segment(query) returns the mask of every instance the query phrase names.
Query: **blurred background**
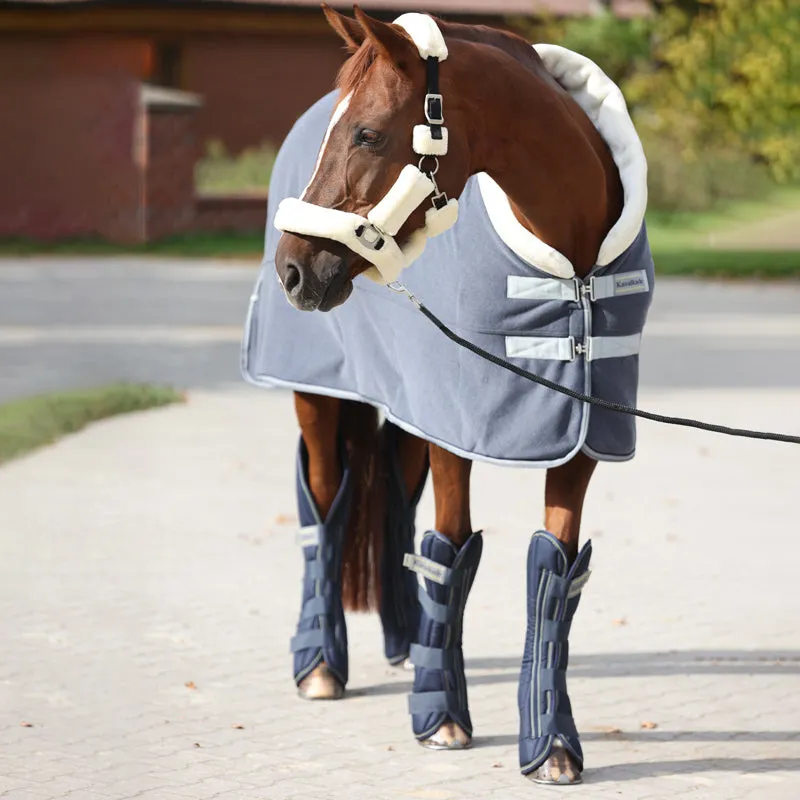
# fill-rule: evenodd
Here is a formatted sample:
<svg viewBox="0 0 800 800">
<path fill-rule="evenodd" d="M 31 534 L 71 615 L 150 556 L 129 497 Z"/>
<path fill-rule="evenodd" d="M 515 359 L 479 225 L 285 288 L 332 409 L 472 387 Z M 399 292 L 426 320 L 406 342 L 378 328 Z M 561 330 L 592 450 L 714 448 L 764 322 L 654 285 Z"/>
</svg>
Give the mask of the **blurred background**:
<svg viewBox="0 0 800 800">
<path fill-rule="evenodd" d="M 474 466 L 473 517 L 488 539 L 465 625 L 471 701 L 481 741 L 473 754 L 454 761 L 422 758 L 408 728 L 405 700 L 411 674 L 386 668 L 376 616 L 349 616 L 351 701 L 298 707 L 287 643 L 295 626 L 302 557 L 294 544 L 297 428 L 290 393 L 246 387 L 238 369 L 243 324 L 262 256 L 268 184 L 276 151 L 298 115 L 331 88 L 345 52 L 313 0 L 0 0 L 0 627 L 0 796 L 5 800 L 105 799 L 458 798 L 521 797 L 514 702 L 525 611 L 524 547 L 540 519 L 545 472 Z M 592 800 L 670 800 L 681 794 L 704 800 L 796 800 L 800 755 L 800 675 L 796 449 L 641 423 L 637 459 L 598 470 L 587 500 L 583 536 L 595 542 L 594 573 L 570 642 L 570 688 L 587 752 Z M 388 21 L 408 10 L 517 30 L 530 41 L 562 44 L 595 60 L 623 89 L 649 159 L 650 208 L 647 219 L 658 279 L 640 358 L 640 407 L 724 424 L 800 433 L 800 2 L 796 0 L 359 0 L 363 9 Z M 435 519 L 430 486 L 420 502 L 418 533 Z M 353 2 L 327 1 L 348 14 Z"/>
<path fill-rule="evenodd" d="M 0 9 L 0 401 L 118 381 L 167 383 L 180 389 L 239 381 L 237 349 L 247 300 L 261 254 L 268 183 L 277 148 L 299 114 L 330 89 L 345 52 L 314 0 L 140 0 L 134 3 L 93 0 L 3 0 Z M 750 279 L 795 277 L 800 271 L 800 62 L 795 45 L 800 35 L 800 4 L 786 0 L 374 0 L 363 0 L 362 7 L 385 20 L 410 10 L 516 30 L 531 41 L 556 42 L 591 57 L 622 87 L 646 149 L 650 173 L 649 229 L 659 275 Z M 680 338 L 644 365 L 644 379 L 667 385 L 726 380 L 740 372 L 744 381 L 788 381 L 784 355 L 760 353 L 758 374 L 750 378 L 731 353 L 687 363 Z M 794 295 L 778 289 L 763 298 L 763 308 L 797 309 Z M 695 304 L 695 290 L 655 306 L 655 316 Z M 733 328 L 744 301 L 735 300 L 717 329 Z M 350 12 L 352 3 L 332 0 L 332 6 Z"/>
</svg>

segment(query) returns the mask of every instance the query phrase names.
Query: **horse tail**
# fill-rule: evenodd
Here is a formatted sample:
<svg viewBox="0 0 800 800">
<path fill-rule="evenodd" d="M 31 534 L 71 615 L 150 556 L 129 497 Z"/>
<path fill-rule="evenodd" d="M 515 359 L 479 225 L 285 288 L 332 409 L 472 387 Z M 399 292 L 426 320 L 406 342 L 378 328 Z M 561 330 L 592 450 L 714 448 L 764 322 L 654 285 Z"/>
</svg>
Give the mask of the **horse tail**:
<svg viewBox="0 0 800 800">
<path fill-rule="evenodd" d="M 353 492 L 350 518 L 344 546 L 342 570 L 342 597 L 345 610 L 359 612 L 378 610 L 380 601 L 380 570 L 387 500 L 383 436 L 377 409 L 367 404 L 350 401 L 341 403 L 340 430 L 346 445 L 353 482 Z"/>
</svg>

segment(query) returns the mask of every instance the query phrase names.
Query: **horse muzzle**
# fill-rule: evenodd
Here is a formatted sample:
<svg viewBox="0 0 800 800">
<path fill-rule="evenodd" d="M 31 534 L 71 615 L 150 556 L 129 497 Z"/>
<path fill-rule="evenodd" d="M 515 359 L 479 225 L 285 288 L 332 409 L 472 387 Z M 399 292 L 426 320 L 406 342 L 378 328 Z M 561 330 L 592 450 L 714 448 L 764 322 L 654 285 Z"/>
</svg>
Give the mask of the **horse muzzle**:
<svg viewBox="0 0 800 800">
<path fill-rule="evenodd" d="M 291 305 L 302 311 L 329 311 L 345 302 L 349 297 L 353 288 L 350 276 L 350 256 L 325 249 L 317 249 L 310 239 L 289 234 L 281 238 L 276 254 L 276 270 L 278 278 Z"/>
</svg>

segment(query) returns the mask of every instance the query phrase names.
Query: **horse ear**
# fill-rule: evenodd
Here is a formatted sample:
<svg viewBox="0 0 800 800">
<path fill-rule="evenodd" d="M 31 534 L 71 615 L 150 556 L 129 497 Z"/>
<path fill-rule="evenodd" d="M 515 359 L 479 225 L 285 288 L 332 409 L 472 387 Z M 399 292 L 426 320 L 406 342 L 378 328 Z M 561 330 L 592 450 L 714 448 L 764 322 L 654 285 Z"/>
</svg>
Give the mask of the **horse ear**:
<svg viewBox="0 0 800 800">
<path fill-rule="evenodd" d="M 355 20 L 340 13 L 333 9 L 325 3 L 321 3 L 321 8 L 328 22 L 333 29 L 343 40 L 347 46 L 347 50 L 352 54 L 356 52 L 366 38 L 366 34 L 360 24 Z"/>
<path fill-rule="evenodd" d="M 386 58 L 397 67 L 402 70 L 414 59 L 419 59 L 419 54 L 417 48 L 408 35 L 398 26 L 369 17 L 358 6 L 354 6 L 354 12 L 367 37 L 375 46 L 379 55 Z"/>
</svg>

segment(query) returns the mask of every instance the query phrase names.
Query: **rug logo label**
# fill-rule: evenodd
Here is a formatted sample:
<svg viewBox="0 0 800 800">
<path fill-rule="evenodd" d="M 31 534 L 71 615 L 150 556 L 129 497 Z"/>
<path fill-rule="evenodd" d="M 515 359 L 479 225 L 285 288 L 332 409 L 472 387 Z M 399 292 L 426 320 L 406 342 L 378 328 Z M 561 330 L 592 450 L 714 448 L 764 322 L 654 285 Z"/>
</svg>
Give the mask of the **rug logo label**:
<svg viewBox="0 0 800 800">
<path fill-rule="evenodd" d="M 644 271 L 636 273 L 620 275 L 615 278 L 614 291 L 614 295 L 622 295 L 647 292 L 649 288 L 647 277 Z"/>
</svg>

